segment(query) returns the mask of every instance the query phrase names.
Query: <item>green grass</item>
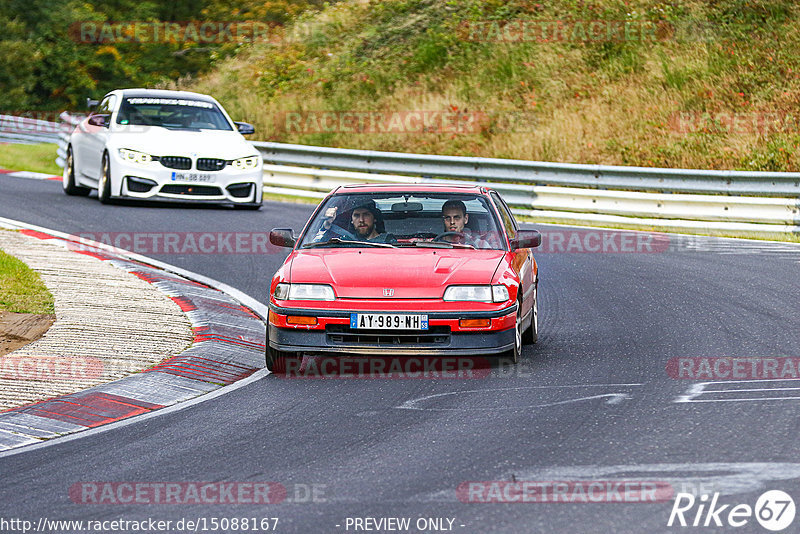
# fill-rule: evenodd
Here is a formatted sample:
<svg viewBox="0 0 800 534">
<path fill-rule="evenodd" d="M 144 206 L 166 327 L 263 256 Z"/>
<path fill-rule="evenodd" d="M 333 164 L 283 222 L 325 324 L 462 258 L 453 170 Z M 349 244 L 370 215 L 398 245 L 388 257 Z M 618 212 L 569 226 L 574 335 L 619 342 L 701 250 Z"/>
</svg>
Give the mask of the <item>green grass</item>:
<svg viewBox="0 0 800 534">
<path fill-rule="evenodd" d="M 54 314 L 54 304 L 52 295 L 47 289 L 36 272 L 31 269 L 24 263 L 18 259 L 0 250 L 0 310 L 19 313 Z"/>
<path fill-rule="evenodd" d="M 55 164 L 57 144 L 0 144 L 0 169 L 5 169 L 17 171 L 30 171 L 56 175 L 61 175 L 62 169 Z"/>
</svg>

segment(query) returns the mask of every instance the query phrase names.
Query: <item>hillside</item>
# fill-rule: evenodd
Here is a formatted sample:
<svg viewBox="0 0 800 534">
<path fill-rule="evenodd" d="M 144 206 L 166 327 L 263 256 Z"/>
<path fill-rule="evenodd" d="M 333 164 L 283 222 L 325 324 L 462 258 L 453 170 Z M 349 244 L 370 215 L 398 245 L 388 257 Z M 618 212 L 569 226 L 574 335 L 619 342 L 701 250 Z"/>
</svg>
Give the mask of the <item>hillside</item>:
<svg viewBox="0 0 800 534">
<path fill-rule="evenodd" d="M 219 62 L 211 73 L 177 83 L 182 88 L 214 94 L 238 118 L 256 123 L 258 139 L 329 146 L 571 162 L 678 167 L 783 171 L 800 171 L 799 7 L 789 0 L 629 1 L 563 1 L 555 5 L 522 1 L 389 0 L 381 2 L 345 1 L 302 16 L 278 38 L 240 48 L 235 56 Z"/>
</svg>

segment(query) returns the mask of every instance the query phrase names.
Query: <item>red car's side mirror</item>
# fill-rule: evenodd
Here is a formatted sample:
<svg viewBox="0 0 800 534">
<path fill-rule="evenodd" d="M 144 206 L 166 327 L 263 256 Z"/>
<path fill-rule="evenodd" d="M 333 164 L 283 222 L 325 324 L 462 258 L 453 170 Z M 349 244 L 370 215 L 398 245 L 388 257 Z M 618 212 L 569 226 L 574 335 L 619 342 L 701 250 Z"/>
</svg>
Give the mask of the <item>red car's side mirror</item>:
<svg viewBox="0 0 800 534">
<path fill-rule="evenodd" d="M 538 247 L 541 243 L 542 237 L 539 231 L 535 230 L 519 230 L 516 235 L 516 236 L 511 242 L 512 248 L 515 249 L 533 248 Z"/>
<path fill-rule="evenodd" d="M 295 245 L 296 241 L 293 235 L 293 230 L 286 228 L 277 228 L 270 231 L 269 238 L 271 244 L 281 247 L 292 247 Z"/>
</svg>

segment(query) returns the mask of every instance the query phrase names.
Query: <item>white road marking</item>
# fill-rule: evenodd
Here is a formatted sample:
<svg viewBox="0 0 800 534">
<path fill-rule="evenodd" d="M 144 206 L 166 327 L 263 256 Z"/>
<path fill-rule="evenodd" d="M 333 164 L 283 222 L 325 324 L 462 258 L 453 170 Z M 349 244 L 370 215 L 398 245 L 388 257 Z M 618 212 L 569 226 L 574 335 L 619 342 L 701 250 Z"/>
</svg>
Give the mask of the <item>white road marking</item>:
<svg viewBox="0 0 800 534">
<path fill-rule="evenodd" d="M 697 403 L 701 402 L 705 403 L 718 402 L 755 402 L 781 400 L 800 400 L 799 396 L 763 397 L 725 398 L 717 399 L 698 399 L 701 395 L 724 394 L 734 394 L 746 392 L 768 392 L 791 391 L 800 390 L 800 387 L 784 387 L 713 389 L 712 386 L 728 386 L 731 384 L 750 384 L 761 383 L 779 386 L 782 382 L 789 382 L 793 386 L 798 383 L 800 379 L 787 379 L 773 380 L 748 380 L 703 382 L 691 385 L 685 394 L 677 397 L 673 402 L 676 403 Z"/>
<path fill-rule="evenodd" d="M 470 407 L 464 408 L 432 408 L 420 407 L 419 404 L 432 399 L 456 395 L 475 393 L 488 393 L 498 391 L 506 391 L 540 389 L 582 388 L 597 387 L 637 387 L 643 384 L 593 384 L 587 385 L 541 386 L 534 386 L 503 388 L 458 391 L 434 394 L 409 400 L 394 408 L 401 409 L 432 411 L 474 411 L 497 410 L 497 407 L 474 408 Z M 512 406 L 508 409 L 533 408 L 541 408 L 601 398 L 608 398 L 605 404 L 616 404 L 632 398 L 631 394 L 614 392 L 568 399 L 554 402 L 522 406 Z"/>
</svg>

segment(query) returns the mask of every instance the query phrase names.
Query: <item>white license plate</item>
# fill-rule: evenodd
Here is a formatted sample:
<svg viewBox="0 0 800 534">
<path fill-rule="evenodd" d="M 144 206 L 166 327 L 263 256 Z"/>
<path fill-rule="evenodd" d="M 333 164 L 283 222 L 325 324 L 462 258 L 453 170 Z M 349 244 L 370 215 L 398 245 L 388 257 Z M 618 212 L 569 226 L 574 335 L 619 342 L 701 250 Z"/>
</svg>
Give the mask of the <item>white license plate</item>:
<svg viewBox="0 0 800 534">
<path fill-rule="evenodd" d="M 350 313 L 350 327 L 354 329 L 391 330 L 401 329 L 404 330 L 428 330 L 428 316 L 420 314 L 392 314 L 370 313 Z"/>
<path fill-rule="evenodd" d="M 180 173 L 172 172 L 171 178 L 173 181 L 196 182 L 213 182 L 215 177 L 211 174 L 191 173 Z"/>
</svg>

